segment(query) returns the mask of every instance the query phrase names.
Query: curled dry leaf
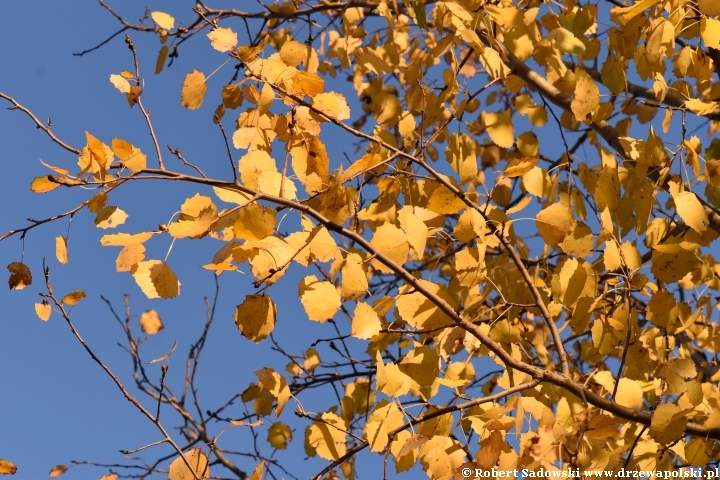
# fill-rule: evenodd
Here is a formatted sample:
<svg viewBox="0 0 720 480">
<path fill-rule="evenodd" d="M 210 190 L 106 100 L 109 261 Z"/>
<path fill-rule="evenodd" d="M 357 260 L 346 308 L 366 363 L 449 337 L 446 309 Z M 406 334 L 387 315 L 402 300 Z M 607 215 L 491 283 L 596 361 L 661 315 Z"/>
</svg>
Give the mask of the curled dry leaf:
<svg viewBox="0 0 720 480">
<path fill-rule="evenodd" d="M 0 474 L 7 475 L 14 475 L 17 471 L 17 467 L 11 462 L 1 459 L 0 460 Z"/>
<path fill-rule="evenodd" d="M 29 268 L 21 262 L 12 262 L 6 267 L 11 273 L 8 283 L 11 291 L 14 288 L 18 290 L 21 290 L 32 283 L 32 276 Z"/>
<path fill-rule="evenodd" d="M 56 465 L 50 470 L 49 475 L 50 478 L 55 478 L 60 476 L 65 473 L 68 469 L 68 467 L 64 465 Z"/>
</svg>

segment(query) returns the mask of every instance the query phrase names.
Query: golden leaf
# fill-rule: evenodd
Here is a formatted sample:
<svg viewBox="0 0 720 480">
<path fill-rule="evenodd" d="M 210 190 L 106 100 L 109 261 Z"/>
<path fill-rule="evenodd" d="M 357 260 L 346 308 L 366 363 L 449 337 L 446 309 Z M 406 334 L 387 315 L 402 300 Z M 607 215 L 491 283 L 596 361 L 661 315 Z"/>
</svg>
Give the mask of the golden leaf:
<svg viewBox="0 0 720 480">
<path fill-rule="evenodd" d="M 62 264 L 68 264 L 68 258 L 67 241 L 66 237 L 62 236 L 58 236 L 55 240 L 56 240 L 56 257 L 58 261 Z"/>
<path fill-rule="evenodd" d="M 62 303 L 74 306 L 86 297 L 86 293 L 81 290 L 77 290 L 65 295 L 62 299 Z"/>
<path fill-rule="evenodd" d="M 346 453 L 346 442 L 345 440 L 347 428 L 345 421 L 335 413 L 327 412 L 320 415 L 321 421 L 314 420 L 312 425 L 307 428 L 305 435 L 305 450 L 308 455 L 313 456 L 317 455 L 326 460 L 337 460 Z"/>
<path fill-rule="evenodd" d="M 192 472 L 181 457 L 176 458 L 170 465 L 168 475 L 168 480 L 193 480 L 196 478 L 203 480 L 210 477 L 210 471 L 208 459 L 205 453 L 198 448 L 194 448 L 189 451 L 185 452 L 183 456 L 192 469 Z"/>
<path fill-rule="evenodd" d="M 709 221 L 708 216 L 702 204 L 694 193 L 688 191 L 680 192 L 673 196 L 674 201 L 678 215 L 682 218 L 685 223 L 698 233 L 703 233 L 709 225 Z"/>
<path fill-rule="evenodd" d="M 319 121 L 327 121 L 326 116 L 341 121 L 350 118 L 350 108 L 345 98 L 342 94 L 334 92 L 329 92 L 327 93 L 319 93 L 313 98 L 312 105 L 313 107 L 323 113 L 324 115 L 316 114 L 313 110 L 312 115 Z"/>
<path fill-rule="evenodd" d="M 559 202 L 553 204 L 542 210 L 536 215 L 535 220 L 537 229 L 543 239 L 547 244 L 555 246 L 562 242 L 573 230 L 573 220 L 572 213 L 568 205 Z"/>
<path fill-rule="evenodd" d="M 248 339 L 258 343 L 269 335 L 274 330 L 276 319 L 276 307 L 269 295 L 253 294 L 246 296 L 242 304 L 237 305 L 235 315 L 234 313 L 235 322 L 243 336 Z"/>
<path fill-rule="evenodd" d="M 17 471 L 17 467 L 12 463 L 8 461 L 1 459 L 0 460 L 0 474 L 7 475 L 14 475 Z"/>
<path fill-rule="evenodd" d="M 504 171 L 504 175 L 509 178 L 513 178 L 521 176 L 533 169 L 537 163 L 539 159 L 538 157 L 522 157 L 520 158 L 516 158 L 511 160 L 508 164 Z"/>
<path fill-rule="evenodd" d="M 149 298 L 161 298 L 165 299 L 172 298 L 178 295 L 180 291 L 180 283 L 171 268 L 165 262 L 157 260 L 142 261 L 138 263 L 133 272 L 133 276 L 136 282 L 145 295 Z"/>
<path fill-rule="evenodd" d="M 170 235 L 176 238 L 201 238 L 207 233 L 210 227 L 217 219 L 217 208 L 209 197 L 198 194 L 186 200 L 181 207 L 181 211 L 177 221 L 169 224 L 167 228 Z"/>
<path fill-rule="evenodd" d="M 41 177 L 36 177 L 31 183 L 31 190 L 36 193 L 46 193 L 55 189 L 59 187 L 61 183 L 58 183 L 52 175 L 46 175 Z"/>
<path fill-rule="evenodd" d="M 101 209 L 98 213 L 94 222 L 96 226 L 103 229 L 114 228 L 125 223 L 125 222 L 128 217 L 127 213 L 115 206 L 110 206 Z"/>
<path fill-rule="evenodd" d="M 232 29 L 220 27 L 212 30 L 207 36 L 210 40 L 213 48 L 221 52 L 226 52 L 235 48 L 238 42 L 238 38 L 236 33 Z"/>
<path fill-rule="evenodd" d="M 275 449 L 283 450 L 287 448 L 287 442 L 292 441 L 293 438 L 292 431 L 287 425 L 281 422 L 277 422 L 269 427 L 267 437 L 268 443 Z"/>
<path fill-rule="evenodd" d="M 153 335 L 157 333 L 164 328 L 163 323 L 158 313 L 154 310 L 150 309 L 143 312 L 140 317 L 139 323 L 141 328 L 143 332 L 149 335 Z"/>
<path fill-rule="evenodd" d="M 166 13 L 158 11 L 150 12 L 153 20 L 157 25 L 166 30 L 170 30 L 174 27 L 175 19 L 170 15 Z"/>
<path fill-rule="evenodd" d="M 509 112 L 499 112 L 495 113 L 486 113 L 484 116 L 484 122 L 490 139 L 498 146 L 504 148 L 509 148 L 513 146 L 515 140 L 514 129 Z"/>
<path fill-rule="evenodd" d="M 41 320 L 46 321 L 48 320 L 52 312 L 52 307 L 48 301 L 44 299 L 43 301 L 35 304 L 34 308 L 37 315 Z"/>
<path fill-rule="evenodd" d="M 334 285 L 327 281 L 321 281 L 314 275 L 304 277 L 299 286 L 299 296 L 305 310 L 310 320 L 317 321 L 323 324 L 327 319 L 332 319 L 341 305 L 341 299 Z"/>
<path fill-rule="evenodd" d="M 384 223 L 377 228 L 370 243 L 377 252 L 383 254 L 399 266 L 402 266 L 407 260 L 410 245 L 404 232 L 400 229 L 389 223 Z M 376 259 L 372 259 L 372 265 L 381 272 L 392 273 L 392 270 Z"/>
<path fill-rule="evenodd" d="M 377 312 L 365 302 L 358 302 L 355 309 L 352 321 L 351 330 L 351 335 L 357 338 L 364 339 L 369 339 L 380 332 L 382 327 Z"/>
<path fill-rule="evenodd" d="M 202 105 L 206 91 L 206 79 L 203 73 L 197 70 L 195 70 L 186 75 L 181 92 L 181 102 L 184 107 L 193 110 L 197 109 Z"/>
<path fill-rule="evenodd" d="M 120 75 L 112 74 L 109 79 L 112 84 L 122 93 L 126 94 L 130 92 L 131 86 L 129 82 L 124 78 Z"/>
</svg>

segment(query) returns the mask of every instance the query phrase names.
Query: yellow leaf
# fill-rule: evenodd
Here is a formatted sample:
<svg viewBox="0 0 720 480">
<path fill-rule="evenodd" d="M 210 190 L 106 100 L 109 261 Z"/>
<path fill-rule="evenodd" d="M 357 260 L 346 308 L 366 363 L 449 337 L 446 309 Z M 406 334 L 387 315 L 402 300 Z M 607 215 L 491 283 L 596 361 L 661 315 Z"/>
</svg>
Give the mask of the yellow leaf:
<svg viewBox="0 0 720 480">
<path fill-rule="evenodd" d="M 515 138 L 514 129 L 509 112 L 499 112 L 495 113 L 486 113 L 484 116 L 484 122 L 490 139 L 498 146 L 504 148 L 510 148 L 514 143 Z"/>
<path fill-rule="evenodd" d="M 700 25 L 701 35 L 706 47 L 720 49 L 720 20 L 705 18 L 701 18 Z"/>
<path fill-rule="evenodd" d="M 143 243 L 152 237 L 155 234 L 152 232 L 142 232 L 134 235 L 123 233 L 104 235 L 101 239 L 101 246 L 125 246 L 138 245 Z"/>
<path fill-rule="evenodd" d="M 301 43 L 295 40 L 287 40 L 280 49 L 280 56 L 285 64 L 292 67 L 296 67 L 308 57 L 308 46 Z"/>
<path fill-rule="evenodd" d="M 46 175 L 41 177 L 36 177 L 31 183 L 31 191 L 38 193 L 46 193 L 55 189 L 59 187 L 61 183 L 58 183 L 52 175 Z"/>
<path fill-rule="evenodd" d="M 197 477 L 203 480 L 210 477 L 210 470 L 207 455 L 198 448 L 194 448 L 189 451 L 185 452 L 183 456 L 192 469 L 192 472 L 181 457 L 176 458 L 170 465 L 168 475 L 168 480 L 193 480 Z"/>
<path fill-rule="evenodd" d="M 232 29 L 228 28 L 218 27 L 206 35 L 210 40 L 213 48 L 221 52 L 226 52 L 235 48 L 238 42 L 238 38 L 236 33 Z"/>
<path fill-rule="evenodd" d="M 155 70 L 155 74 L 161 73 L 168 55 L 169 48 L 167 45 L 163 45 L 160 50 L 157 57 L 156 61 Z"/>
<path fill-rule="evenodd" d="M 410 377 L 399 369 L 401 368 L 397 364 L 393 363 L 384 364 L 379 350 L 376 356 L 377 366 L 376 381 L 378 390 L 391 397 L 398 397 L 407 394 L 410 390 L 412 382 Z"/>
<path fill-rule="evenodd" d="M 48 320 L 52 312 L 52 308 L 50 304 L 47 300 L 43 300 L 43 301 L 35 304 L 34 308 L 37 315 L 41 320 L 46 321 Z"/>
<path fill-rule="evenodd" d="M 11 291 L 14 288 L 18 290 L 21 290 L 32 283 L 32 276 L 28 267 L 24 264 L 20 262 L 12 262 L 6 267 L 11 273 L 8 283 Z"/>
<path fill-rule="evenodd" d="M 325 412 L 320 417 L 322 421 L 314 420 L 312 425 L 307 428 L 305 434 L 305 449 L 307 454 L 311 456 L 317 455 L 326 460 L 336 460 L 343 456 L 346 452 L 346 441 L 345 441 L 347 426 L 344 420 L 336 414 L 331 412 Z"/>
<path fill-rule="evenodd" d="M 209 197 L 198 194 L 186 200 L 181 207 L 181 212 L 177 221 L 168 225 L 168 231 L 170 235 L 176 238 L 201 238 L 207 233 L 210 227 L 217 219 L 217 208 Z"/>
<path fill-rule="evenodd" d="M 223 101 L 223 105 L 227 108 L 234 109 L 242 106 L 243 102 L 243 97 L 242 92 L 237 84 L 224 85 L 221 96 Z"/>
<path fill-rule="evenodd" d="M 58 261 L 62 264 L 68 264 L 68 258 L 67 241 L 66 237 L 62 236 L 58 236 L 55 240 L 56 240 L 56 257 Z"/>
<path fill-rule="evenodd" d="M 686 392 L 688 387 L 686 380 L 693 378 L 697 375 L 694 361 L 690 359 L 675 358 L 669 360 L 662 365 L 657 375 L 665 380 L 666 386 L 664 393 L 671 394 L 681 394 Z"/>
<path fill-rule="evenodd" d="M 698 8 L 703 15 L 712 16 L 720 16 L 720 4 L 715 0 L 699 0 L 697 3 Z"/>
<path fill-rule="evenodd" d="M 295 93 L 299 95 L 309 96 L 311 98 L 323 92 L 325 83 L 323 78 L 314 73 L 311 73 L 303 71 L 297 71 L 293 77 L 293 82 L 292 86 Z"/>
<path fill-rule="evenodd" d="M 596 113 L 600 105 L 600 92 L 598 87 L 594 80 L 582 69 L 577 68 L 576 73 L 577 81 L 571 106 L 572 111 L 577 121 L 582 122 L 588 122 L 592 120 L 592 116 Z"/>
<path fill-rule="evenodd" d="M 621 378 L 620 380 L 615 399 L 618 404 L 631 409 L 641 409 L 643 405 L 643 392 L 638 382 L 627 378 Z"/>
<path fill-rule="evenodd" d="M 276 320 L 276 307 L 269 295 L 254 294 L 246 296 L 242 304 L 237 305 L 235 315 L 234 313 L 235 322 L 243 336 L 248 339 L 258 343 L 269 335 L 273 331 Z"/>
<path fill-rule="evenodd" d="M 441 215 L 458 213 L 465 205 L 462 199 L 451 190 L 443 185 L 441 185 L 433 190 L 428 200 L 427 207 L 431 211 Z"/>
<path fill-rule="evenodd" d="M 504 171 L 504 175 L 509 178 L 513 178 L 521 176 L 533 169 L 537 163 L 540 157 L 522 157 L 520 158 L 516 158 L 511 160 L 508 164 Z"/>
<path fill-rule="evenodd" d="M 122 93 L 126 94 L 130 92 L 131 86 L 129 82 L 124 78 L 120 75 L 112 74 L 109 79 L 112 84 Z"/>
<path fill-rule="evenodd" d="M 170 30 L 174 27 L 175 19 L 170 15 L 166 13 L 158 11 L 150 12 L 153 20 L 157 25 L 166 30 Z"/>
<path fill-rule="evenodd" d="M 287 442 L 292 441 L 293 438 L 292 431 L 287 425 L 281 422 L 277 422 L 270 426 L 268 430 L 267 439 L 271 446 L 276 449 L 283 450 L 287 448 Z"/>
<path fill-rule="evenodd" d="M 676 193 L 673 198 L 676 208 L 678 214 L 687 225 L 697 232 L 701 234 L 706 230 L 709 225 L 709 221 L 708 216 L 702 204 L 694 193 L 687 191 Z"/>
<path fill-rule="evenodd" d="M 94 213 L 99 212 L 107 203 L 107 192 L 100 192 L 92 197 L 88 202 L 88 210 Z"/>
<path fill-rule="evenodd" d="M 402 228 L 406 234 L 408 242 L 413 249 L 414 249 L 418 259 L 422 259 L 424 254 L 428 233 L 428 229 L 424 222 L 413 211 L 413 207 L 409 206 L 404 206 L 398 213 L 398 219 Z"/>
<path fill-rule="evenodd" d="M 406 262 L 409 251 L 409 244 L 406 234 L 400 229 L 389 223 L 384 223 L 378 227 L 370 243 L 375 248 L 377 252 L 383 254 L 400 267 Z M 391 269 L 374 258 L 371 262 L 375 268 L 384 273 L 392 273 Z"/>
<path fill-rule="evenodd" d="M 273 234 L 276 223 L 275 217 L 277 212 L 272 207 L 263 207 L 255 203 L 242 208 L 238 213 L 236 219 L 233 225 L 233 232 L 236 239 L 253 240 L 261 240 Z"/>
<path fill-rule="evenodd" d="M 689 465 L 696 467 L 703 467 L 712 461 L 714 441 L 696 437 L 689 441 L 689 443 L 685 445 L 684 451 L 684 455 Z"/>
<path fill-rule="evenodd" d="M 341 299 L 334 285 L 327 281 L 319 281 L 315 275 L 305 276 L 299 285 L 299 296 L 301 301 L 310 320 L 316 321 L 323 323 L 328 319 L 332 319 L 341 305 Z"/>
<path fill-rule="evenodd" d="M 118 479 L 118 475 L 116 474 L 110 474 L 108 475 L 104 475 L 104 476 L 99 479 L 101 480 L 116 480 Z"/>
<path fill-rule="evenodd" d="M 259 380 L 260 385 L 270 393 L 277 399 L 277 403 L 275 411 L 276 417 L 279 417 L 291 395 L 290 390 L 284 377 L 277 372 L 267 367 L 255 372 L 255 373 Z"/>
<path fill-rule="evenodd" d="M 684 107 L 698 115 L 708 115 L 714 112 L 718 107 L 718 102 L 713 101 L 709 102 L 705 102 L 696 98 L 692 98 L 684 103 Z M 716 47 L 720 49 L 720 46 Z M 720 24 L 720 21 L 717 22 Z"/>
<path fill-rule="evenodd" d="M 118 138 L 114 138 L 111 143 L 111 147 L 116 156 L 120 159 L 121 163 L 135 173 L 136 173 L 146 168 L 146 155 L 142 153 L 139 149 L 130 144 L 124 140 Z"/>
<path fill-rule="evenodd" d="M 659 444 L 666 445 L 682 438 L 686 426 L 689 420 L 686 414 L 687 412 L 677 405 L 667 403 L 663 403 L 658 406 L 653 414 L 650 429 L 650 434 Z"/>
<path fill-rule="evenodd" d="M 257 150 L 246 153 L 239 161 L 239 168 L 241 180 L 244 185 L 253 189 L 259 189 L 259 179 L 262 174 L 268 172 L 278 172 L 275 160 L 265 151 L 261 150 Z"/>
<path fill-rule="evenodd" d="M 248 478 L 247 476 L 247 480 L 263 480 L 263 474 L 265 461 L 264 463 L 264 460 L 257 465 L 253 471 L 253 472 Z"/>
<path fill-rule="evenodd" d="M 481 215 L 477 210 L 469 208 L 470 209 L 465 209 L 458 219 L 453 232 L 458 239 L 463 242 L 467 242 L 476 238 L 483 239 L 486 225 L 485 221 Z"/>
<path fill-rule="evenodd" d="M 382 326 L 378 315 L 373 308 L 366 303 L 362 302 L 358 302 L 354 312 L 351 328 L 351 335 L 357 338 L 364 339 L 369 339 L 380 332 Z"/>
<path fill-rule="evenodd" d="M 570 31 L 560 27 L 561 28 L 556 28 L 549 32 L 548 37 L 551 41 L 554 41 L 554 45 L 560 52 L 569 54 L 580 55 L 585 52 L 585 44 Z"/>
<path fill-rule="evenodd" d="M 585 435 L 589 438 L 594 439 L 605 439 L 616 436 L 618 428 L 622 423 L 620 419 L 608 415 L 598 414 L 591 418 L 588 427 L 585 431 Z"/>
<path fill-rule="evenodd" d="M 356 253 L 349 253 L 345 259 L 345 263 L 341 270 L 342 278 L 342 295 L 343 299 L 348 299 L 355 298 L 366 293 L 368 288 L 367 274 L 363 268 L 362 258 Z"/>
<path fill-rule="evenodd" d="M 651 271 L 658 281 L 666 283 L 674 282 L 679 280 L 701 264 L 695 253 L 697 245 L 686 242 L 680 244 L 660 245 L 655 245 L 652 255 Z"/>
<path fill-rule="evenodd" d="M 629 7 L 613 7 L 610 14 L 620 16 L 625 24 L 631 20 L 642 13 L 643 11 L 659 2 L 661 0 L 642 0 Z"/>
<path fill-rule="evenodd" d="M 301 140 L 294 143 L 291 148 L 290 152 L 292 160 L 292 167 L 296 177 L 305 187 L 306 192 L 312 195 L 319 192 L 327 187 L 330 179 L 329 172 L 329 159 L 325 145 L 318 137 L 312 137 L 308 140 Z"/>
<path fill-rule="evenodd" d="M 572 213 L 568 205 L 561 202 L 553 204 L 542 210 L 536 215 L 535 219 L 537 228 L 544 241 L 549 245 L 556 246 L 564 240 L 564 238 L 573 232 L 573 220 Z"/>
<path fill-rule="evenodd" d="M 7 474 L 12 475 L 16 474 L 17 468 L 13 463 L 12 463 L 8 461 L 0 459 L 0 474 L 7 475 Z"/>
<path fill-rule="evenodd" d="M 251 195 L 235 190 L 225 188 L 213 187 L 213 191 L 218 197 L 221 200 L 228 203 L 233 203 L 239 205 L 247 205 L 252 197 Z"/>
<path fill-rule="evenodd" d="M 326 93 L 318 93 L 313 99 L 312 106 L 324 114 L 326 116 L 316 114 L 313 111 L 313 116 L 319 121 L 327 121 L 325 116 L 342 121 L 350 118 L 350 108 L 345 98 L 342 94 L 334 92 L 330 92 Z"/>
<path fill-rule="evenodd" d="M 157 333 L 164 328 L 163 323 L 158 313 L 155 310 L 151 309 L 147 310 L 141 314 L 139 322 L 141 328 L 143 332 L 149 335 L 153 335 Z"/>
<path fill-rule="evenodd" d="M 384 450 L 388 443 L 388 433 L 401 426 L 405 423 L 404 414 L 397 407 L 394 401 L 389 403 L 387 400 L 380 401 L 375 409 L 369 417 L 365 425 L 364 434 L 370 445 L 370 450 L 374 452 L 380 452 Z"/>
<path fill-rule="evenodd" d="M 102 209 L 98 212 L 94 222 L 97 227 L 103 229 L 114 228 L 125 223 L 128 216 L 124 211 L 115 206 L 110 206 Z"/>
<path fill-rule="evenodd" d="M 186 75 L 181 92 L 181 102 L 184 107 L 193 110 L 197 109 L 202 105 L 206 91 L 206 79 L 203 73 L 197 70 L 195 70 Z"/>
<path fill-rule="evenodd" d="M 48 474 L 50 478 L 54 478 L 58 477 L 67 471 L 67 467 L 64 465 L 55 465 L 54 467 L 50 469 L 50 473 Z"/>
<path fill-rule="evenodd" d="M 296 198 L 297 189 L 293 181 L 287 176 L 284 177 L 280 172 L 272 171 L 266 171 L 261 173 L 258 179 L 258 189 L 260 192 L 288 199 L 292 200 Z"/>
<path fill-rule="evenodd" d="M 133 273 L 134 278 L 139 287 L 148 298 L 172 298 L 178 295 L 180 291 L 180 283 L 172 270 L 165 262 L 157 260 L 149 260 L 138 263 Z"/>
<path fill-rule="evenodd" d="M 92 157 L 102 168 L 106 168 L 109 163 L 111 162 L 113 154 L 111 148 L 106 145 L 101 141 L 86 131 L 86 135 L 87 145 Z"/>
<path fill-rule="evenodd" d="M 706 159 L 705 164 L 705 176 L 708 183 L 712 186 L 716 186 L 720 185 L 720 160 L 716 160 Z"/>
<path fill-rule="evenodd" d="M 66 304 L 73 306 L 80 302 L 80 301 L 86 297 L 86 293 L 81 290 L 77 290 L 65 295 L 62 299 L 61 303 Z"/>
</svg>

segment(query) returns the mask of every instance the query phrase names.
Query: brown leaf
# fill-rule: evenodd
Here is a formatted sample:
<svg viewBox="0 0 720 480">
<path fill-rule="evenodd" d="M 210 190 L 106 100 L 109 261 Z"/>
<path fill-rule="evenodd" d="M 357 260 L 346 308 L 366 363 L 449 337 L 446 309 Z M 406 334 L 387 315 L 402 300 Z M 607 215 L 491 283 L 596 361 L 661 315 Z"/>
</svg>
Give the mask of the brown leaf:
<svg viewBox="0 0 720 480">
<path fill-rule="evenodd" d="M 14 289 L 21 290 L 32 283 L 32 276 L 28 267 L 24 264 L 20 262 L 12 262 L 6 268 L 12 273 L 8 281 L 10 290 Z"/>
</svg>

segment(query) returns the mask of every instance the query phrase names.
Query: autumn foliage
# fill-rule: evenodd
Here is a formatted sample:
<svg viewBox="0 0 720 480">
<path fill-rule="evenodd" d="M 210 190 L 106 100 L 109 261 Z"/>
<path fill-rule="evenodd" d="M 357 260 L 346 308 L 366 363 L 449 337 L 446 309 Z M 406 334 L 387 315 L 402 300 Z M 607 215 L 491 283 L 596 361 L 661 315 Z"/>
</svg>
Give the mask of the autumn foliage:
<svg viewBox="0 0 720 480">
<path fill-rule="evenodd" d="M 221 288 L 227 277 L 243 272 L 250 293 L 237 298 L 233 317 L 209 315 L 203 335 L 186 355 L 195 365 L 211 322 L 234 322 L 245 341 L 268 345 L 267 355 L 248 367 L 257 377 L 238 394 L 246 410 L 216 411 L 202 419 L 164 389 L 167 356 L 153 361 L 162 367 L 154 378 L 136 374 L 133 389 L 126 387 L 78 336 L 69 307 L 82 308 L 83 286 L 63 296 L 54 294 L 50 265 L 31 272 L 28 260 L 8 259 L 11 290 L 43 284 L 35 312 L 42 321 L 66 321 L 88 352 L 174 447 L 172 460 L 145 463 L 144 476 L 163 471 L 173 480 L 232 476 L 240 478 L 361 478 L 372 463 L 387 477 L 463 478 L 461 468 L 563 471 L 672 470 L 687 466 L 709 468 L 720 460 L 720 333 L 716 319 L 720 269 L 714 258 L 720 226 L 720 117 L 720 4 L 714 0 L 640 0 L 634 3 L 520 0 L 330 0 L 305 2 L 239 3 L 237 9 L 214 9 L 198 1 L 193 11 L 148 12 L 140 23 L 120 18 L 129 52 L 108 79 L 147 127 L 154 151 L 140 151 L 140 139 L 98 138 L 87 128 L 85 145 L 69 146 L 5 91 L 0 97 L 29 116 L 66 152 L 56 166 L 41 164 L 30 188 L 50 200 L 67 189 L 85 188 L 87 199 L 72 210 L 6 233 L 1 240 L 42 234 L 43 225 L 88 210 L 94 217 L 99 247 L 117 250 L 116 272 L 134 277 L 137 295 L 163 300 L 186 294 L 172 264 L 186 260 L 149 256 L 146 245 L 169 238 L 174 242 L 204 241 L 203 269 L 214 273 Z M 143 84 L 134 38 L 154 34 L 159 52 L 154 70 L 161 78 L 180 55 L 193 56 L 192 45 L 207 42 L 215 49 L 217 72 L 189 69 L 177 95 L 183 107 L 197 111 L 198 122 L 215 122 L 227 147 L 225 176 L 212 177 L 178 149 L 164 150 L 144 103 Z M 153 231 L 132 231 L 123 226 L 128 216 L 112 197 L 129 183 L 190 185 L 198 192 L 186 198 L 168 224 L 168 212 L 146 209 Z M 307 321 L 322 323 L 328 334 L 309 344 L 277 345 L 272 331 L 287 327 L 282 288 L 297 293 Z M 156 309 L 121 319 L 131 357 L 141 358 L 133 332 L 135 321 L 145 335 L 162 335 L 163 322 Z M 248 456 L 210 434 L 218 425 L 251 431 L 260 445 Z M 186 426 L 176 431 L 160 422 L 160 406 L 186 412 Z M 58 235 L 55 256 L 60 265 L 72 260 L 73 243 Z M 300 466 L 283 463 L 283 451 L 294 449 L 316 461 Z M 311 387 L 336 402 L 319 412 L 312 404 Z M 284 372 L 266 367 L 269 355 L 286 359 Z M 209 88 L 211 76 L 223 77 L 223 88 Z M 0 473 L 14 473 L 12 463 L 0 461 Z"/>
</svg>

